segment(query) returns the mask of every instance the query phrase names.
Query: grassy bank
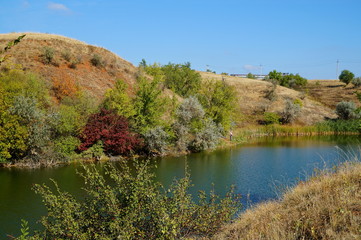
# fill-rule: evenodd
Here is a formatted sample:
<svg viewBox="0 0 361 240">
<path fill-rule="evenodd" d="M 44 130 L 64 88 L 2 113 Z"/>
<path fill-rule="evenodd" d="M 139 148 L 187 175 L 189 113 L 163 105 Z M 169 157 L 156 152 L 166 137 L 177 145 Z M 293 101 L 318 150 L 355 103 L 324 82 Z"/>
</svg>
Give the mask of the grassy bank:
<svg viewBox="0 0 361 240">
<path fill-rule="evenodd" d="M 333 171 L 329 171 L 313 177 L 306 182 L 301 182 L 294 188 L 285 193 L 280 201 L 274 201 L 262 204 L 248 210 L 240 216 L 238 220 L 234 223 L 225 227 L 225 228 L 211 239 L 328 239 L 361 239 L 361 163 L 347 163 Z"/>
<path fill-rule="evenodd" d="M 360 134 L 360 128 L 361 124 L 359 120 L 341 120 L 333 121 L 329 120 L 310 126 L 301 126 L 281 125 L 275 124 L 262 126 L 258 126 L 246 128 L 242 128 L 235 130 L 235 136 L 237 136 L 235 139 L 236 142 L 241 142 L 248 138 L 258 137 L 263 136 L 301 136 L 324 135 L 353 135 Z"/>
</svg>

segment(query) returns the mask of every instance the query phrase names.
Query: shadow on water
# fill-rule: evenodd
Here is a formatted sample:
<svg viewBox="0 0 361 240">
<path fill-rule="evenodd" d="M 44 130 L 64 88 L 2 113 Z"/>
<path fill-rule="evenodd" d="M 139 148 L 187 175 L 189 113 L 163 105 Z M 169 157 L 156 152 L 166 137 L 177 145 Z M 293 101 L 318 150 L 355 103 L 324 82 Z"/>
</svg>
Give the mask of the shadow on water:
<svg viewBox="0 0 361 240">
<path fill-rule="evenodd" d="M 252 143 L 232 148 L 193 154 L 187 156 L 158 158 L 151 160 L 157 166 L 154 170 L 157 178 L 165 187 L 169 187 L 174 179 L 184 177 L 186 162 L 191 174 L 191 179 L 194 186 L 190 190 L 195 197 L 200 189 L 210 192 L 213 182 L 216 193 L 223 197 L 233 183 L 236 187 L 236 192 L 242 195 L 242 204 L 246 206 L 268 200 L 277 198 L 280 190 L 307 178 L 316 168 L 321 169 L 335 165 L 345 160 L 345 152 L 351 151 L 358 153 L 360 143 L 359 136 L 315 136 L 313 137 L 282 137 L 261 139 L 256 143 Z M 45 183 L 51 186 L 50 177 L 59 183 L 60 188 L 71 193 L 80 199 L 83 193 L 81 189 L 83 185 L 82 180 L 75 172 L 81 167 L 76 164 L 72 165 L 52 168 L 30 170 L 26 169 L 0 169 L 0 239 L 6 239 L 6 234 L 19 235 L 20 219 L 27 219 L 32 229 L 40 229 L 36 222 L 46 212 L 41 202 L 41 198 L 30 189 L 34 183 Z M 100 163 L 99 168 L 103 168 Z"/>
</svg>

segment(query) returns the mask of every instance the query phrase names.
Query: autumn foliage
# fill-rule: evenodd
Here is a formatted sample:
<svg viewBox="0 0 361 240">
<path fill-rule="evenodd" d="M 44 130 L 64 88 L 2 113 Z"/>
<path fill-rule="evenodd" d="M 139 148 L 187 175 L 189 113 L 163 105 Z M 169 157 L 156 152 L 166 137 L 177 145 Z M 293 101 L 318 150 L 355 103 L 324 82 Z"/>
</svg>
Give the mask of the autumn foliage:
<svg viewBox="0 0 361 240">
<path fill-rule="evenodd" d="M 53 81 L 53 87 L 52 89 L 56 98 L 60 100 L 62 99 L 66 96 L 74 96 L 79 90 L 79 88 L 74 81 L 74 79 L 72 79 L 72 77 L 66 74 L 61 74 L 61 78 L 55 78 Z"/>
<path fill-rule="evenodd" d="M 120 155 L 124 155 L 128 154 L 136 149 L 140 145 L 141 141 L 136 134 L 132 133 L 129 128 L 128 120 L 124 117 L 120 116 L 109 110 L 101 109 L 100 113 L 93 114 L 90 116 L 88 121 L 80 137 L 81 143 L 78 150 L 82 151 L 86 150 L 93 145 L 99 141 L 102 141 L 104 145 L 104 152 L 108 154 Z"/>
</svg>

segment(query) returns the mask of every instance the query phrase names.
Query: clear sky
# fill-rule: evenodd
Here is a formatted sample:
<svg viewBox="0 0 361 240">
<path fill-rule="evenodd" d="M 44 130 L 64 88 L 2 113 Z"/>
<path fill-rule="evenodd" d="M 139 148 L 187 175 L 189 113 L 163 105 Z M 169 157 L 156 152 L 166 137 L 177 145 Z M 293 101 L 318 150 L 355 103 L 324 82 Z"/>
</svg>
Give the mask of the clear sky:
<svg viewBox="0 0 361 240">
<path fill-rule="evenodd" d="M 240 73 L 267 73 L 274 69 L 283 72 L 297 73 L 309 79 L 336 79 L 337 60 L 339 60 L 339 74 L 344 68 L 354 72 L 356 76 L 361 76 L 361 0 L 211 0 L 88 0 L 56 0 L 52 1 L 40 0 L 0 0 L 0 32 L 32 32 L 53 33 L 77 39 L 93 45 L 104 47 L 136 65 L 144 58 L 149 63 L 157 62 L 162 64 L 190 62 L 195 70 L 204 70 L 208 67 L 215 72 Z"/>
</svg>

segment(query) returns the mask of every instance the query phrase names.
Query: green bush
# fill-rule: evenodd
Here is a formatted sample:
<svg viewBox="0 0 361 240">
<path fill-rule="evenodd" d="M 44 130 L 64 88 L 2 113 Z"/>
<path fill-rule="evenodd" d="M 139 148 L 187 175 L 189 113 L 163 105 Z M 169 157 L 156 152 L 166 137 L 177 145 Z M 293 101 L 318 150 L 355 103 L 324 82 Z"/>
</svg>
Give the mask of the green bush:
<svg viewBox="0 0 361 240">
<path fill-rule="evenodd" d="M 94 144 L 86 150 L 81 153 L 81 155 L 83 158 L 92 159 L 101 160 L 99 159 L 103 156 L 105 156 L 104 149 L 104 145 L 102 141 L 96 141 L 98 142 Z"/>
<path fill-rule="evenodd" d="M 303 106 L 303 102 L 299 99 L 298 98 L 294 100 L 293 103 L 293 104 L 298 105 L 302 108 Z"/>
<path fill-rule="evenodd" d="M 336 113 L 340 119 L 346 120 L 351 119 L 359 118 L 359 116 L 356 112 L 356 105 L 352 102 L 342 101 L 336 105 Z"/>
<path fill-rule="evenodd" d="M 53 48 L 49 47 L 44 47 L 43 50 L 43 56 L 42 54 L 43 61 L 45 64 L 49 64 L 53 63 L 55 50 Z"/>
<path fill-rule="evenodd" d="M 356 77 L 358 78 L 355 78 L 351 81 L 352 83 L 355 87 L 360 87 L 361 85 L 361 77 Z"/>
<path fill-rule="evenodd" d="M 280 122 L 280 117 L 277 113 L 271 112 L 265 112 L 264 115 L 264 124 L 268 125 L 273 124 L 279 124 Z"/>
<path fill-rule="evenodd" d="M 215 123 L 222 126 L 226 131 L 230 129 L 233 121 L 237 116 L 237 100 L 235 91 L 233 87 L 223 82 L 217 81 L 204 81 L 199 91 L 198 98 L 204 109 L 207 117 L 212 119 Z"/>
<path fill-rule="evenodd" d="M 125 82 L 121 80 L 117 80 L 113 89 L 109 89 L 105 94 L 105 97 L 103 103 L 103 107 L 109 110 L 114 110 L 118 115 L 123 116 L 129 118 L 135 115 L 135 110 L 130 98 L 126 91 L 128 87 L 126 83 Z"/>
<path fill-rule="evenodd" d="M 176 146 L 179 151 L 184 151 L 188 150 L 196 152 L 212 148 L 214 148 L 218 143 L 223 131 L 221 124 L 217 124 L 213 119 L 207 117 L 205 112 L 202 106 L 196 97 L 191 96 L 185 99 L 178 108 L 176 112 L 177 121 L 173 124 L 173 128 L 176 136 Z"/>
<path fill-rule="evenodd" d="M 361 132 L 360 120 L 344 120 L 340 119 L 335 121 L 331 120 L 326 121 L 319 123 L 316 125 L 318 132 L 322 133 L 323 132 L 333 132 L 336 134 L 350 133 L 350 132 L 354 133 Z"/>
<path fill-rule="evenodd" d="M 252 79 L 256 79 L 255 75 L 251 73 L 248 73 L 247 76 L 247 78 Z"/>
<path fill-rule="evenodd" d="M 71 56 L 72 58 L 70 51 L 68 50 L 64 50 L 66 51 L 62 52 L 61 57 L 62 55 L 62 58 L 68 62 L 72 61 L 71 60 Z"/>
<path fill-rule="evenodd" d="M 272 85 L 270 89 L 268 90 L 266 90 L 265 98 L 273 102 L 274 101 L 277 99 L 277 95 L 276 91 L 277 87 L 277 81 L 273 80 L 268 80 L 268 81 L 273 84 Z"/>
<path fill-rule="evenodd" d="M 164 79 L 165 86 L 183 97 L 187 97 L 193 95 L 197 93 L 201 85 L 201 78 L 200 74 L 191 68 L 191 64 L 188 62 L 184 64 L 175 64 L 171 63 L 162 66 L 158 64 L 147 65 L 145 61 L 140 63 L 140 66 L 145 69 L 145 72 L 155 77 L 157 76 L 163 80 Z"/>
<path fill-rule="evenodd" d="M 124 160 L 119 171 L 109 163 L 105 168 L 105 177 L 93 166 L 84 166 L 84 170 L 80 174 L 83 178 L 85 183 L 83 200 L 79 201 L 68 193 L 61 191 L 56 183 L 54 191 L 45 185 L 35 185 L 34 190 L 43 197 L 42 198 L 48 213 L 40 219 L 44 229 L 37 232 L 32 239 L 77 239 L 82 240 L 105 239 L 183 239 L 193 236 L 207 237 L 213 235 L 225 223 L 230 221 L 241 205 L 232 188 L 222 200 L 212 191 L 208 195 L 202 190 L 198 196 L 199 202 L 194 202 L 188 190 L 191 185 L 188 171 L 184 178 L 175 181 L 169 189 L 165 189 L 160 183 L 154 180 L 154 175 L 147 163 L 139 163 L 134 161 L 134 170 Z"/>
<path fill-rule="evenodd" d="M 212 149 L 216 147 L 219 141 L 219 140 L 222 136 L 221 132 L 223 131 L 223 128 L 219 126 L 214 122 L 210 119 L 206 119 L 202 121 L 202 128 L 197 131 L 194 138 L 191 142 L 189 148 L 190 148 L 192 152 L 198 152 L 209 149 Z"/>
<path fill-rule="evenodd" d="M 66 157 L 71 157 L 75 155 L 75 151 L 80 144 L 80 140 L 76 137 L 70 136 L 64 136 L 66 137 L 61 137 L 55 141 L 55 150 L 63 156 Z"/>
<path fill-rule="evenodd" d="M 276 81 L 279 85 L 287 87 L 294 88 L 305 86 L 307 83 L 307 79 L 306 79 L 302 77 L 298 74 L 283 74 L 280 72 L 275 71 L 277 70 L 273 70 L 273 71 L 269 73 L 267 79 L 265 80 L 271 80 Z"/>
<path fill-rule="evenodd" d="M 162 127 L 158 126 L 156 127 L 148 130 L 144 135 L 144 139 L 145 147 L 150 154 L 162 154 L 165 152 L 168 145 L 170 136 L 169 135 Z"/>
<path fill-rule="evenodd" d="M 299 104 L 295 104 L 294 102 L 289 99 L 287 99 L 286 102 L 285 107 L 282 113 L 281 114 L 281 121 L 283 124 L 292 123 L 297 117 L 301 110 L 301 106 Z"/>
<path fill-rule="evenodd" d="M 94 54 L 90 60 L 91 64 L 96 67 L 101 67 L 105 64 L 103 64 L 101 56 L 97 54 Z"/>
</svg>

